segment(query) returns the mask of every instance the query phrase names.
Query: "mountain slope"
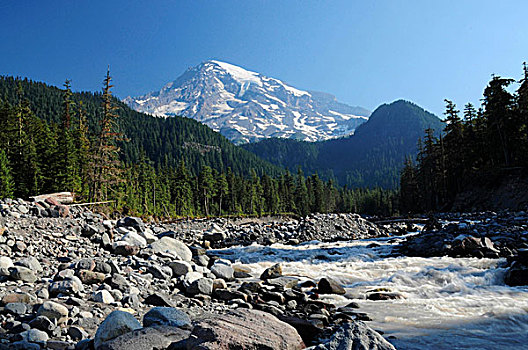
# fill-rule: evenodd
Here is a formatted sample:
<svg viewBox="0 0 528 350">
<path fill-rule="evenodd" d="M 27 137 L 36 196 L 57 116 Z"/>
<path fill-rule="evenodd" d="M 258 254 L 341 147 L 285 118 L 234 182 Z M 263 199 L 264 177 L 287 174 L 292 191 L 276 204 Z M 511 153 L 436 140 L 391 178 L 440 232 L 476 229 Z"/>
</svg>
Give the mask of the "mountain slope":
<svg viewBox="0 0 528 350">
<path fill-rule="evenodd" d="M 310 141 L 315 141 L 351 135 L 357 127 L 368 119 L 370 112 L 360 107 L 352 107 L 337 101 L 334 96 L 325 93 L 304 91 L 295 88 L 275 78 L 270 78 L 228 63 L 211 60 L 189 69 L 174 81 L 167 84 L 159 91 L 134 98 L 128 97 L 123 101 L 134 109 L 143 112 L 162 117 L 179 115 L 195 119 L 207 125 L 236 143 L 247 143 L 270 137 L 287 138 Z"/>
<path fill-rule="evenodd" d="M 244 148 L 277 165 L 288 168 L 293 171 L 299 166 L 307 173 L 317 172 L 321 176 L 325 178 L 334 178 L 342 185 L 353 187 L 371 187 L 380 186 L 384 188 L 394 188 L 398 187 L 399 172 L 407 155 L 415 156 L 417 151 L 417 140 L 424 135 L 424 129 L 431 128 L 440 132 L 443 128 L 443 122 L 437 117 L 411 102 L 400 100 L 389 104 L 385 104 L 377 108 L 366 123 L 362 124 L 351 137 L 314 143 L 299 142 L 292 140 L 283 140 L 271 139 L 243 146 Z M 303 154 L 307 154 L 305 158 L 299 157 Z"/>
<path fill-rule="evenodd" d="M 190 119 L 181 117 L 162 119 L 143 114 L 133 110 L 123 103 L 116 99 L 115 103 L 119 106 L 118 113 L 120 115 L 118 128 L 127 141 L 120 144 L 123 160 L 132 163 L 138 163 L 144 156 L 156 165 L 176 165 L 180 160 L 184 160 L 188 167 L 197 173 L 204 165 L 208 165 L 218 170 L 224 170 L 230 167 L 236 174 L 249 175 L 251 169 L 255 169 L 258 174 L 276 175 L 282 173 L 282 169 L 259 158 L 255 155 L 234 145 L 224 137 L 202 124 Z M 18 100 L 17 93 L 17 84 L 21 85 L 23 92 L 22 98 L 27 100 L 31 109 L 36 116 L 50 122 L 59 123 L 62 106 L 62 90 L 44 83 L 4 76 L 0 76 L 0 101 L 16 104 Z M 101 95 L 97 93 L 84 92 L 73 94 L 72 98 L 78 107 L 82 101 L 91 131 L 98 127 L 98 118 L 101 107 Z"/>
</svg>

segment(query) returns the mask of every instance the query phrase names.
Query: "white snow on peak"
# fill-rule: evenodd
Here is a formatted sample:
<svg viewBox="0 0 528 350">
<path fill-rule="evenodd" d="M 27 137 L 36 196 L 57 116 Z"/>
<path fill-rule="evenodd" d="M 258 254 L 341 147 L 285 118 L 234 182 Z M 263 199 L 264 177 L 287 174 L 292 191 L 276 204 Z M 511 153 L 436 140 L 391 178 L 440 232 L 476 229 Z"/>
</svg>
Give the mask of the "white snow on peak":
<svg viewBox="0 0 528 350">
<path fill-rule="evenodd" d="M 308 141 L 314 141 L 345 136 L 353 133 L 356 127 L 368 119 L 369 112 L 337 102 L 332 95 L 312 93 L 295 88 L 275 78 L 268 77 L 232 64 L 215 60 L 209 60 L 189 70 L 177 80 L 167 84 L 159 91 L 134 98 L 130 97 L 125 100 L 131 107 L 139 111 L 162 117 L 168 117 L 179 115 L 195 119 L 222 133 L 236 142 L 251 142 L 270 137 L 298 138 Z"/>
<path fill-rule="evenodd" d="M 308 92 L 297 89 L 282 82 L 281 82 L 286 90 L 287 90 L 294 94 L 294 95 L 299 97 L 305 95 L 310 95 Z"/>
<path fill-rule="evenodd" d="M 209 62 L 215 63 L 223 69 L 229 74 L 238 82 L 242 84 L 247 83 L 253 83 L 259 86 L 263 85 L 261 80 L 259 78 L 259 74 L 255 72 L 249 71 L 241 67 L 224 62 L 213 60 Z"/>
</svg>

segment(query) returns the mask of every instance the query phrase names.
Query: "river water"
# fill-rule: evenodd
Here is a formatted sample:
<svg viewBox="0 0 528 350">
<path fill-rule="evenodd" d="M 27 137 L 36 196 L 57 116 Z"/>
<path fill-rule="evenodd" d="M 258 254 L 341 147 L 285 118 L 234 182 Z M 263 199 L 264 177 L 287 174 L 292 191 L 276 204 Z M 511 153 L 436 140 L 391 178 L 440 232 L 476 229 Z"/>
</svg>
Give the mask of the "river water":
<svg viewBox="0 0 528 350">
<path fill-rule="evenodd" d="M 528 349 L 528 288 L 505 286 L 503 279 L 506 269 L 502 267 L 503 259 L 456 258 L 442 257 L 435 258 L 391 257 L 390 253 L 400 238 L 376 239 L 332 243 L 310 242 L 296 246 L 277 244 L 266 246 L 256 245 L 215 250 L 216 255 L 250 267 L 256 276 L 275 263 L 282 262 L 284 274 L 298 277 L 302 280 L 317 279 L 325 276 L 332 277 L 346 287 L 346 296 L 329 295 L 322 298 L 339 306 L 343 306 L 355 300 L 360 306 L 359 312 L 366 312 L 372 320 L 367 323 L 380 332 L 398 349 L 494 349 Z M 404 299 L 385 301 L 372 301 L 364 299 L 366 292 L 377 288 L 385 288 L 403 295 Z"/>
</svg>

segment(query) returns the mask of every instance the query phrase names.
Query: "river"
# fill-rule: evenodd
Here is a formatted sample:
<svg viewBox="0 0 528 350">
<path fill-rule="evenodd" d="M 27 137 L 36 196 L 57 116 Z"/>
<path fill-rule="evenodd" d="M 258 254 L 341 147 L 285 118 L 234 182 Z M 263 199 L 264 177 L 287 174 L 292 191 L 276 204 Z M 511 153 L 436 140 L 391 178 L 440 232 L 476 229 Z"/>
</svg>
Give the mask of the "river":
<svg viewBox="0 0 528 350">
<path fill-rule="evenodd" d="M 258 276 L 266 268 L 278 262 L 282 262 L 284 275 L 296 276 L 302 280 L 317 279 L 326 276 L 334 278 L 347 289 L 346 296 L 328 295 L 322 296 L 323 300 L 331 301 L 338 306 L 343 306 L 353 301 L 361 305 L 358 311 L 367 313 L 372 319 L 368 324 L 380 332 L 398 349 L 494 349 L 528 349 L 528 288 L 506 286 L 502 280 L 506 270 L 502 267 L 503 259 L 460 258 L 440 257 L 435 258 L 395 257 L 389 254 L 401 238 L 382 238 L 374 239 L 331 243 L 309 242 L 296 246 L 277 244 L 266 246 L 256 245 L 215 250 L 216 255 L 247 266 Z M 384 301 L 371 301 L 365 299 L 366 292 L 378 288 L 385 288 L 403 295 L 404 299 Z"/>
</svg>

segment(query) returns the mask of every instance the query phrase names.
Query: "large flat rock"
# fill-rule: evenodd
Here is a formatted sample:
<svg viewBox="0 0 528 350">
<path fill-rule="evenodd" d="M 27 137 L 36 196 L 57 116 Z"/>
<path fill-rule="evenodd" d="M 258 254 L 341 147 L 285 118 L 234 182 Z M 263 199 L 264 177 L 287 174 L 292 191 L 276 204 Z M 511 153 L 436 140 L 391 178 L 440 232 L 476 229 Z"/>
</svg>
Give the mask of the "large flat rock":
<svg viewBox="0 0 528 350">
<path fill-rule="evenodd" d="M 187 342 L 187 349 L 194 350 L 250 349 L 259 350 L 296 350 L 305 348 L 303 341 L 295 329 L 291 326 L 279 320 L 272 315 L 261 311 L 253 310 L 236 310 L 229 314 L 215 315 L 210 318 L 201 320 L 196 324 L 191 336 Z"/>
</svg>

